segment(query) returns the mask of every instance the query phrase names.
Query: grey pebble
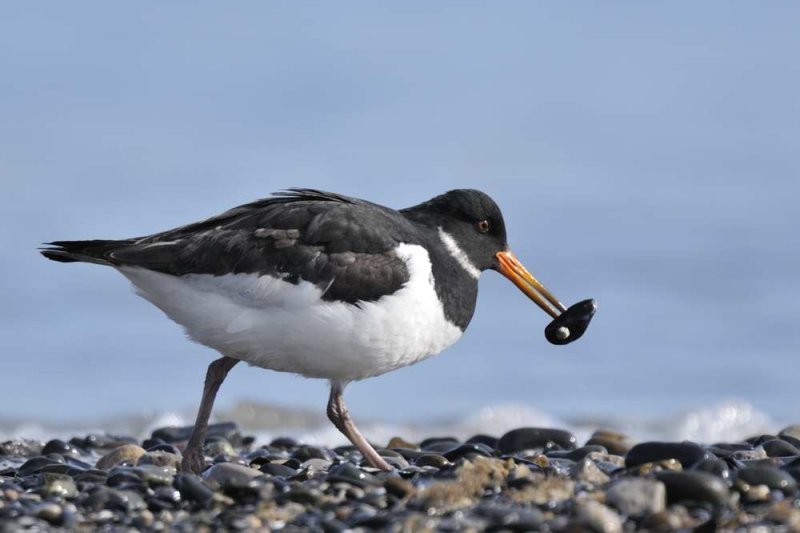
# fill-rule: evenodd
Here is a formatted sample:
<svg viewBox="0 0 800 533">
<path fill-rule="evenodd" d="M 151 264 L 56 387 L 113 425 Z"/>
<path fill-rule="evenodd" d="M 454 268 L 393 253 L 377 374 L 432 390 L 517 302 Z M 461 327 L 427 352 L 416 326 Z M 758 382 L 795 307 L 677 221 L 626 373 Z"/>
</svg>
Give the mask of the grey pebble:
<svg viewBox="0 0 800 533">
<path fill-rule="evenodd" d="M 689 501 L 705 502 L 717 506 L 725 505 L 729 496 L 729 490 L 727 484 L 720 478 L 707 472 L 699 471 L 687 471 L 681 472 L 663 471 L 655 474 L 656 478 L 664 484 L 667 494 L 667 500 L 670 504 L 678 502 Z"/>
<path fill-rule="evenodd" d="M 635 478 L 621 478 L 610 485 L 606 490 L 606 503 L 619 510 L 624 516 L 641 516 L 662 512 L 666 506 L 666 489 L 663 483 L 654 479 L 633 477 Z"/>
</svg>

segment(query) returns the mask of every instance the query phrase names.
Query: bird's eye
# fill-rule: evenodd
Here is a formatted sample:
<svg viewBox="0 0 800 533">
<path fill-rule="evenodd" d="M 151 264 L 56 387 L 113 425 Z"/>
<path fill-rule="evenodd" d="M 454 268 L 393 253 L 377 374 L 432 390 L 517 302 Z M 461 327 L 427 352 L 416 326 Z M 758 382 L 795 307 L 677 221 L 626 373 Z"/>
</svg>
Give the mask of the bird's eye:
<svg viewBox="0 0 800 533">
<path fill-rule="evenodd" d="M 485 219 L 482 220 L 481 220 L 477 223 L 477 227 L 478 231 L 482 233 L 486 233 L 488 232 L 490 228 L 490 224 L 489 220 Z"/>
</svg>

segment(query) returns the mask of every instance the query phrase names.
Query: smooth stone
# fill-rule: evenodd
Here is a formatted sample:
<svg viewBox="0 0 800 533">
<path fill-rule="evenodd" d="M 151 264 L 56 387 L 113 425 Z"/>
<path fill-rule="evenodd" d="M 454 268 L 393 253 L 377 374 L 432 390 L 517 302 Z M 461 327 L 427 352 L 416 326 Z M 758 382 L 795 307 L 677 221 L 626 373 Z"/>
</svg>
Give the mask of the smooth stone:
<svg viewBox="0 0 800 533">
<path fill-rule="evenodd" d="M 787 472 L 771 466 L 748 466 L 737 471 L 737 479 L 745 482 L 751 485 L 765 485 L 771 490 L 780 490 L 786 495 L 792 495 L 796 493 L 798 488 L 797 482 L 792 475 Z"/>
<path fill-rule="evenodd" d="M 394 476 L 385 478 L 383 485 L 387 492 L 397 498 L 402 499 L 409 497 L 416 493 L 416 488 L 414 484 L 400 477 Z"/>
<path fill-rule="evenodd" d="M 206 485 L 200 477 L 192 474 L 177 474 L 174 479 L 173 485 L 180 493 L 183 500 L 193 502 L 199 506 L 204 507 L 212 500 L 214 493 L 212 489 Z"/>
<path fill-rule="evenodd" d="M 175 508 L 181 503 L 181 494 L 179 490 L 172 486 L 160 486 L 154 490 L 152 498 L 156 502 L 148 501 L 150 509 L 153 507 L 152 503 L 160 504 L 165 508 Z"/>
<path fill-rule="evenodd" d="M 715 475 L 721 478 L 727 482 L 730 478 L 730 470 L 727 464 L 724 460 L 713 457 L 702 460 L 692 468 L 698 471 L 704 471 Z"/>
<path fill-rule="evenodd" d="M 302 463 L 300 468 L 307 471 L 314 473 L 316 472 L 327 471 L 333 462 L 326 459 L 318 458 L 315 457 L 307 460 Z"/>
<path fill-rule="evenodd" d="M 283 465 L 293 469 L 298 470 L 301 468 L 302 464 L 301 462 L 294 458 L 290 458 L 285 461 L 282 462 Z"/>
<path fill-rule="evenodd" d="M 49 464 L 51 465 L 46 465 L 39 469 L 37 473 L 42 474 L 61 474 L 74 477 L 83 473 L 86 469 L 66 464 Z"/>
<path fill-rule="evenodd" d="M 604 472 L 591 459 L 585 458 L 575 463 L 569 469 L 571 478 L 576 481 L 586 483 L 593 485 L 603 485 L 609 481 L 609 476 Z"/>
<path fill-rule="evenodd" d="M 426 453 L 418 449 L 398 448 L 394 448 L 393 450 L 400 454 L 403 458 L 410 461 L 413 461 Z"/>
<path fill-rule="evenodd" d="M 769 434 L 764 434 L 756 436 L 745 439 L 745 442 L 749 443 L 754 447 L 758 447 L 764 442 L 778 438 L 777 436 Z"/>
<path fill-rule="evenodd" d="M 786 427 L 781 430 L 778 434 L 780 436 L 788 436 L 800 440 L 800 424 L 794 424 Z"/>
<path fill-rule="evenodd" d="M 497 449 L 499 438 L 493 436 L 482 434 L 471 436 L 464 444 L 480 443 L 485 445 L 492 449 Z"/>
<path fill-rule="evenodd" d="M 108 473 L 106 483 L 109 487 L 144 486 L 145 484 L 141 477 L 134 472 L 131 468 L 125 467 L 126 468 L 117 467 Z"/>
<path fill-rule="evenodd" d="M 467 456 L 481 455 L 487 457 L 494 457 L 494 450 L 485 444 L 476 442 L 474 443 L 465 443 L 445 452 L 443 455 L 449 461 L 453 462 L 460 458 Z"/>
<path fill-rule="evenodd" d="M 136 492 L 129 490 L 121 490 L 109 487 L 99 486 L 91 493 L 84 503 L 89 508 L 98 511 L 102 509 L 111 510 L 116 510 L 128 513 L 146 508 L 146 504 L 141 496 Z"/>
<path fill-rule="evenodd" d="M 669 504 L 685 501 L 692 501 L 705 502 L 717 506 L 725 505 L 729 496 L 729 490 L 727 484 L 720 478 L 707 472 L 699 471 L 684 471 L 680 472 L 668 471 L 662 471 L 655 474 L 656 479 L 662 482 L 666 488 L 667 500 Z"/>
<path fill-rule="evenodd" d="M 395 436 L 390 439 L 385 448 L 393 449 L 394 448 L 417 449 L 419 448 L 414 444 L 405 440 L 398 436 Z"/>
<path fill-rule="evenodd" d="M 653 441 L 638 444 L 632 447 L 625 456 L 625 463 L 626 467 L 630 468 L 649 463 L 657 462 L 672 459 L 679 461 L 684 469 L 692 468 L 696 464 L 712 455 L 701 446 L 695 443 L 687 441 L 683 442 L 657 442 Z"/>
<path fill-rule="evenodd" d="M 683 530 L 683 521 L 681 517 L 674 512 L 667 511 L 663 511 L 646 516 L 641 522 L 641 526 L 644 531 L 661 532 L 671 532 Z M 706 533 L 714 533 L 713 529 Z"/>
<path fill-rule="evenodd" d="M 194 429 L 193 425 L 178 427 L 173 426 L 156 429 L 151 436 L 152 439 L 160 439 L 165 442 L 170 443 L 183 442 L 188 441 Z M 211 439 L 219 437 L 223 438 L 234 444 L 238 444 L 241 440 L 241 435 L 236 424 L 232 422 L 209 424 L 206 435 L 206 439 Z"/>
<path fill-rule="evenodd" d="M 426 445 L 422 450 L 427 453 L 435 453 L 442 454 L 460 445 L 456 442 L 441 440 L 443 441 L 434 442 Z"/>
<path fill-rule="evenodd" d="M 768 458 L 767 455 L 763 448 L 759 447 L 754 449 L 748 450 L 738 450 L 733 452 L 730 456 L 732 458 L 739 461 L 754 461 Z"/>
<path fill-rule="evenodd" d="M 50 502 L 43 502 L 35 507 L 31 513 L 36 517 L 46 521 L 52 525 L 54 525 L 61 520 L 63 512 L 62 508 L 58 504 Z"/>
<path fill-rule="evenodd" d="M 202 477 L 207 481 L 215 482 L 222 486 L 237 485 L 244 485 L 254 478 L 263 474 L 260 471 L 249 467 L 233 463 L 216 463 L 202 473 Z"/>
<path fill-rule="evenodd" d="M 420 442 L 419 447 L 423 450 L 430 450 L 432 446 L 437 446 L 437 451 L 446 451 L 446 449 L 451 449 L 457 445 L 461 444 L 460 440 L 453 437 L 446 436 L 448 437 L 435 437 L 427 438 Z M 447 445 L 448 447 L 444 450 L 441 449 L 441 445 Z"/>
<path fill-rule="evenodd" d="M 59 439 L 52 439 L 44 446 L 41 452 L 42 455 L 47 455 L 53 453 L 64 455 L 70 455 L 76 457 L 80 456 L 81 453 L 76 446 Z"/>
<path fill-rule="evenodd" d="M 282 464 L 276 463 L 263 463 L 260 467 L 260 471 L 265 474 L 272 476 L 286 478 L 295 475 L 297 471 Z"/>
<path fill-rule="evenodd" d="M 585 458 L 592 453 L 598 453 L 608 456 L 607 448 L 599 445 L 586 445 L 571 451 L 550 451 L 544 454 L 549 458 L 555 458 L 566 459 L 577 462 Z"/>
<path fill-rule="evenodd" d="M 289 450 L 293 449 L 299 446 L 299 444 L 296 440 L 289 437 L 279 437 L 272 440 L 269 445 L 271 447 L 280 449 Z"/>
<path fill-rule="evenodd" d="M 800 450 L 800 438 L 796 438 L 789 435 L 779 435 L 779 438 L 784 441 L 787 442 L 796 448 Z"/>
<path fill-rule="evenodd" d="M 132 469 L 132 472 L 139 476 L 144 482 L 151 486 L 156 485 L 171 485 L 176 471 L 172 468 L 146 464 L 137 466 Z"/>
<path fill-rule="evenodd" d="M 489 524 L 488 531 L 539 531 L 544 521 L 544 516 L 542 512 L 535 508 L 529 509 L 519 507 L 496 501 L 489 500 L 480 502 L 474 509 L 475 514 L 488 520 Z"/>
<path fill-rule="evenodd" d="M 67 476 L 64 476 L 59 478 L 48 481 L 44 491 L 48 494 L 61 497 L 67 499 L 71 499 L 78 496 L 78 489 L 73 479 Z"/>
<path fill-rule="evenodd" d="M 15 439 L 0 443 L 0 455 L 4 456 L 25 457 L 30 457 L 38 455 L 42 455 L 43 444 L 42 442 L 28 439 Z"/>
<path fill-rule="evenodd" d="M 418 467 L 433 467 L 440 469 L 447 466 L 452 464 L 447 459 L 447 458 L 441 455 L 433 453 L 427 453 L 420 456 L 414 461 L 414 465 Z"/>
<path fill-rule="evenodd" d="M 587 500 L 578 504 L 576 514 L 577 518 L 588 526 L 594 531 L 598 533 L 621 533 L 623 521 L 619 515 L 615 511 L 603 504 L 593 500 Z"/>
<path fill-rule="evenodd" d="M 221 455 L 229 457 L 236 457 L 236 452 L 234 448 L 228 440 L 223 438 L 218 437 L 211 439 L 207 439 L 203 448 L 203 453 L 210 457 L 215 457 Z"/>
<path fill-rule="evenodd" d="M 293 502 L 306 506 L 315 507 L 319 505 L 321 498 L 321 493 L 317 490 L 301 484 L 292 484 L 285 494 L 285 498 Z"/>
<path fill-rule="evenodd" d="M 769 457 L 784 457 L 800 455 L 800 450 L 785 440 L 779 439 L 774 439 L 762 443 L 761 446 Z"/>
<path fill-rule="evenodd" d="M 180 466 L 181 460 L 181 456 L 176 454 L 164 451 L 148 451 L 140 457 L 137 462 L 137 465 L 152 465 L 164 467 L 170 467 L 177 470 Z"/>
<path fill-rule="evenodd" d="M 59 459 L 52 457 L 38 456 L 40 457 L 34 457 L 24 462 L 17 470 L 17 475 L 23 477 L 37 473 L 44 467 L 52 465 L 64 465 L 64 458 Z"/>
<path fill-rule="evenodd" d="M 171 444 L 163 442 L 158 443 L 150 446 L 141 446 L 149 452 L 163 452 L 170 453 L 175 455 L 182 456 L 181 451 L 175 446 Z"/>
<path fill-rule="evenodd" d="M 245 458 L 251 465 L 255 464 L 260 465 L 270 461 L 281 460 L 285 460 L 289 458 L 289 456 L 284 450 L 280 450 L 276 448 L 270 448 L 260 447 L 248 453 Z"/>
<path fill-rule="evenodd" d="M 335 458 L 329 451 L 319 447 L 313 446 L 307 446 L 303 445 L 295 450 L 291 457 L 298 460 L 302 463 L 307 461 L 310 459 L 321 459 L 332 462 Z"/>
<path fill-rule="evenodd" d="M 633 445 L 632 441 L 627 435 L 609 430 L 597 430 L 592 435 L 585 445 L 596 445 L 603 446 L 611 454 L 624 456 Z"/>
<path fill-rule="evenodd" d="M 524 427 L 512 430 L 503 435 L 498 442 L 498 448 L 502 453 L 511 454 L 527 450 L 541 450 L 545 451 L 554 450 L 573 450 L 576 448 L 577 438 L 571 433 L 564 430 L 545 428 Z"/>
<path fill-rule="evenodd" d="M 346 482 L 364 488 L 372 485 L 376 485 L 380 484 L 379 480 L 374 476 L 364 471 L 357 466 L 350 463 L 341 463 L 341 464 L 331 468 L 328 473 L 327 480 L 330 482 Z"/>
<path fill-rule="evenodd" d="M 606 490 L 606 503 L 620 511 L 623 515 L 637 517 L 662 512 L 666 507 L 666 489 L 663 483 L 653 479 L 632 477 L 630 478 L 621 478 L 610 485 Z"/>
<path fill-rule="evenodd" d="M 93 468 L 80 473 L 74 477 L 76 482 L 87 483 L 94 483 L 105 484 L 109 474 L 105 471 Z"/>
<path fill-rule="evenodd" d="M 128 437 L 123 437 L 104 434 L 103 435 L 91 434 L 80 440 L 71 439 L 70 442 L 78 447 L 86 449 L 111 449 L 116 448 L 125 444 L 138 444 L 135 439 Z"/>
<path fill-rule="evenodd" d="M 119 463 L 124 462 L 134 465 L 142 455 L 147 452 L 141 447 L 134 444 L 125 444 L 114 449 L 101 457 L 96 464 L 96 468 L 103 470 L 109 470 Z"/>
</svg>

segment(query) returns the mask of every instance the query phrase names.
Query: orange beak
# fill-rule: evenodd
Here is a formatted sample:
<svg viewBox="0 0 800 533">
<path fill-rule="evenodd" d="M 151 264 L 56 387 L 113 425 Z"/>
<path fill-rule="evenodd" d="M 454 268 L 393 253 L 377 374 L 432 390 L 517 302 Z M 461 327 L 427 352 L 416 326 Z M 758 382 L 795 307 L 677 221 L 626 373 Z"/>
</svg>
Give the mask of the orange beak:
<svg viewBox="0 0 800 533">
<path fill-rule="evenodd" d="M 499 264 L 499 272 L 511 281 L 543 310 L 553 318 L 557 318 L 561 312 L 566 311 L 566 307 L 548 290 L 537 280 L 528 271 L 519 261 L 509 248 L 496 254 L 496 258 Z"/>
</svg>

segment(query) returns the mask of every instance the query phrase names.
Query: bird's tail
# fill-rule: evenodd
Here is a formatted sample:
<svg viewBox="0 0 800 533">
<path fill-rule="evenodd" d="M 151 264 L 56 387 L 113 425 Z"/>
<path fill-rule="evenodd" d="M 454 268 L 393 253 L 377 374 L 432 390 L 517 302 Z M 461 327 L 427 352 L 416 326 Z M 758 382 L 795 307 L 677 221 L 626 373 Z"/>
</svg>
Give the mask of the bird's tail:
<svg viewBox="0 0 800 533">
<path fill-rule="evenodd" d="M 116 263 L 111 258 L 111 252 L 124 246 L 130 245 L 132 241 L 126 240 L 85 240 L 83 241 L 56 241 L 44 244 L 47 248 L 40 249 L 40 253 L 47 258 L 55 261 L 67 263 L 72 262 L 84 262 L 112 266 Z"/>
</svg>

